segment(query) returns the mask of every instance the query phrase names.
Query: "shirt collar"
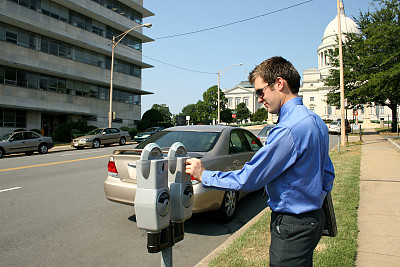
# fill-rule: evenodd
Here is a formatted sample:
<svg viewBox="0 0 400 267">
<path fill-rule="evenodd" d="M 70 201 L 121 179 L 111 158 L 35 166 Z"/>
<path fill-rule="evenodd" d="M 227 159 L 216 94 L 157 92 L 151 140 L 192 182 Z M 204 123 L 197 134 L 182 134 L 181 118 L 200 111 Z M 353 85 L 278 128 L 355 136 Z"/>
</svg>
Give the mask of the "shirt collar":
<svg viewBox="0 0 400 267">
<path fill-rule="evenodd" d="M 282 118 L 286 115 L 291 108 L 297 105 L 303 105 L 302 98 L 300 97 L 295 97 L 287 102 L 281 107 L 279 117 Z"/>
</svg>

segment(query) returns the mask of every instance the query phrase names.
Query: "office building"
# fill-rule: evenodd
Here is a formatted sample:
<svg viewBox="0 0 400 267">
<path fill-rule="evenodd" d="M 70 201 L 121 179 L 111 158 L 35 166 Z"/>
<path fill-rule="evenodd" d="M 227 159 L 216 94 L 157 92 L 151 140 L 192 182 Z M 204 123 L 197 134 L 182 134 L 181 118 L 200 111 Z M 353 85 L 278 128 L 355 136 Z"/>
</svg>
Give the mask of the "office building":
<svg viewBox="0 0 400 267">
<path fill-rule="evenodd" d="M 0 135 L 18 128 L 39 129 L 45 135 L 50 135 L 59 124 L 72 120 L 85 119 L 89 125 L 100 127 L 108 126 L 112 41 L 113 37 L 142 24 L 143 18 L 155 15 L 143 7 L 142 0 L 24 0 L 2 0 L 0 4 Z M 143 27 L 138 27 L 125 36 L 115 48 L 113 87 L 113 111 L 115 115 L 112 125 L 116 127 L 126 126 L 134 127 L 136 122 L 141 119 L 141 96 L 152 93 L 141 89 L 141 70 L 153 67 L 142 61 L 142 45 L 153 40 L 142 33 Z"/>
</svg>

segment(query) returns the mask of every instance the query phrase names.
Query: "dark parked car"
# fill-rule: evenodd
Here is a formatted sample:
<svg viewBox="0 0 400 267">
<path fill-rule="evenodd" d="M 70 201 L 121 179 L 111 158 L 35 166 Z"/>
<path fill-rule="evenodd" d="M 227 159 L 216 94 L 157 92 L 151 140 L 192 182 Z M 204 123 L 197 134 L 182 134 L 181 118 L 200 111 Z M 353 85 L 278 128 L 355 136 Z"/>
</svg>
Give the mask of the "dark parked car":
<svg viewBox="0 0 400 267">
<path fill-rule="evenodd" d="M 147 129 L 143 132 L 134 136 L 133 140 L 137 142 L 142 142 L 149 138 L 152 135 L 158 132 L 159 132 L 165 128 L 163 127 L 152 127 Z"/>
<path fill-rule="evenodd" d="M 43 136 L 32 131 L 20 131 L 16 132 L 13 132 L 2 136 L 0 142 L 0 159 L 6 154 L 19 153 L 26 153 L 27 155 L 31 155 L 36 151 L 42 154 L 46 154 L 50 148 L 54 147 L 54 144 L 52 138 Z"/>
<path fill-rule="evenodd" d="M 137 146 L 136 149 L 126 150 L 115 150 L 108 163 L 108 175 L 104 183 L 105 195 L 109 200 L 124 204 L 133 205 L 137 188 L 136 171 L 133 167 L 140 158 L 142 149 L 149 143 L 155 143 L 159 145 L 161 149 L 167 153 L 171 145 L 176 142 L 181 142 L 186 148 L 190 157 L 195 157 L 201 159 L 206 169 L 211 170 L 229 171 L 234 170 L 241 169 L 246 162 L 250 160 L 255 153 L 263 146 L 256 136 L 247 130 L 241 128 L 228 126 L 217 126 L 197 125 L 195 126 L 180 126 L 165 129 Z M 219 210 L 222 221 L 228 221 L 234 218 L 238 200 L 250 192 L 225 191 L 202 187 L 202 183 L 192 180 L 194 196 L 193 213 L 197 213 L 214 210 Z"/>
</svg>

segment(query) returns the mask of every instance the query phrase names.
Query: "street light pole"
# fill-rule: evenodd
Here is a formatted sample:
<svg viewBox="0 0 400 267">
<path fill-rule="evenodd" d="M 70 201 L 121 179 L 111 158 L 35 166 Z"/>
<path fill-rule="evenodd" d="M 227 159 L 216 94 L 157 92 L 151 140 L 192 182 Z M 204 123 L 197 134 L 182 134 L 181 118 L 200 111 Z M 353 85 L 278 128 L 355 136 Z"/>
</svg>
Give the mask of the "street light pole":
<svg viewBox="0 0 400 267">
<path fill-rule="evenodd" d="M 345 110 L 344 89 L 344 84 L 343 55 L 342 42 L 341 21 L 341 12 L 343 8 L 343 5 L 340 0 L 337 0 L 338 23 L 338 32 L 339 52 L 340 74 L 340 96 L 341 110 L 340 108 L 341 116 L 341 130 L 340 128 L 341 136 L 341 145 L 344 146 L 346 145 L 345 136 L 346 138 L 345 125 L 346 127 L 345 114 Z"/>
<path fill-rule="evenodd" d="M 153 25 L 150 23 L 144 23 L 146 24 L 139 25 L 132 28 L 116 36 L 113 36 L 112 47 L 111 67 L 110 82 L 109 111 L 109 127 L 111 127 L 112 123 L 112 118 L 113 116 L 112 111 L 112 107 L 113 87 L 113 79 L 114 59 L 114 54 L 115 48 L 122 39 L 131 31 L 137 28 L 141 27 L 145 27 L 149 28 Z M 120 37 L 118 41 L 116 43 L 115 39 L 119 37 Z"/>
<path fill-rule="evenodd" d="M 230 68 L 236 66 L 240 66 L 243 64 L 241 63 L 237 63 L 239 64 L 235 64 L 229 67 L 222 71 L 222 74 L 218 69 L 218 89 L 217 87 L 218 95 L 218 107 L 217 105 L 218 115 L 217 124 L 220 124 L 220 76 L 226 71 Z"/>
</svg>

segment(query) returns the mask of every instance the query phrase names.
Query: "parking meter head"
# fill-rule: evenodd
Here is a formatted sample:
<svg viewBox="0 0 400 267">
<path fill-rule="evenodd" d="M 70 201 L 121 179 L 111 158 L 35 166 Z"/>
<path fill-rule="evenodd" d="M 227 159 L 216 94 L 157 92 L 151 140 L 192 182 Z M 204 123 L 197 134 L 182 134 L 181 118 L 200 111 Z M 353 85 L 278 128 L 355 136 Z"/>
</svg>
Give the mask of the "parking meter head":
<svg viewBox="0 0 400 267">
<path fill-rule="evenodd" d="M 157 144 L 152 143 L 147 145 L 142 152 L 140 160 L 136 161 L 136 169 L 137 187 L 135 199 L 135 210 L 137 222 L 137 226 L 142 229 L 153 232 L 158 232 L 167 227 L 168 227 L 170 219 L 170 197 L 168 185 L 168 160 L 163 157 L 162 151 Z"/>
</svg>

